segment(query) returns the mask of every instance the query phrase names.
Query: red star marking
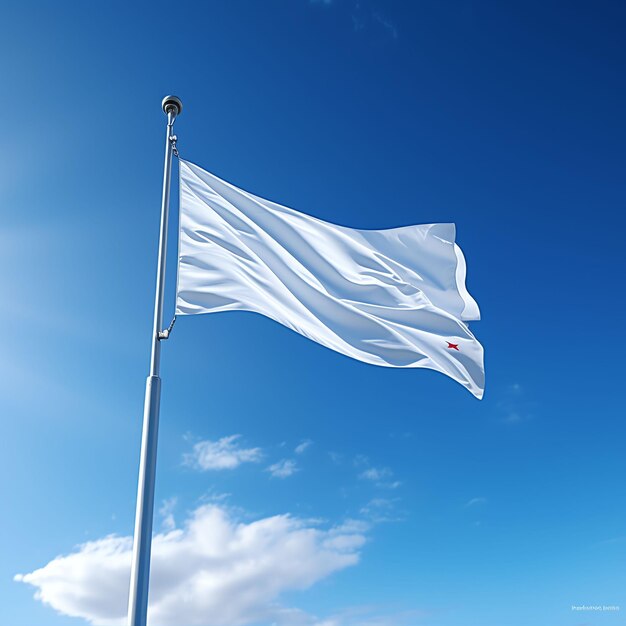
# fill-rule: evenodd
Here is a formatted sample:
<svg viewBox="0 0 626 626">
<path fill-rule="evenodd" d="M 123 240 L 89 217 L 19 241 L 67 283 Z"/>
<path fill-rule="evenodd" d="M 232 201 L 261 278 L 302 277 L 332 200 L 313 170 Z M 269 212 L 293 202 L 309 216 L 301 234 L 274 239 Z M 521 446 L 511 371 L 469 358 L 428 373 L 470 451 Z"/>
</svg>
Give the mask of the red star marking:
<svg viewBox="0 0 626 626">
<path fill-rule="evenodd" d="M 459 351 L 460 351 L 458 345 L 459 344 L 454 344 L 450 342 L 446 342 L 448 343 L 448 349 L 453 349 Z"/>
</svg>

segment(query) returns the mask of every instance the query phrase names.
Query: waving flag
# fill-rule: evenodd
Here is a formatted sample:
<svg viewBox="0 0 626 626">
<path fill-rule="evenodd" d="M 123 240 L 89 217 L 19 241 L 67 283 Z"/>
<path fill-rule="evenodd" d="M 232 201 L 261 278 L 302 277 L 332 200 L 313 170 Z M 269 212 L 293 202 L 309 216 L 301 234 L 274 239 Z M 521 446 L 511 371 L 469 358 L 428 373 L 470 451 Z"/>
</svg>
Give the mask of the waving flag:
<svg viewBox="0 0 626 626">
<path fill-rule="evenodd" d="M 358 230 L 329 223 L 250 194 L 226 182 L 195 165 L 180 160 L 180 230 L 176 313 L 184 315 L 243 309 L 260 313 L 331 349 L 367 363 L 390 367 L 435 369 L 459 382 L 480 399 L 484 389 L 483 349 L 464 322 L 479 319 L 478 306 L 465 288 L 465 259 L 455 243 L 455 224 L 428 224 L 381 230 Z"/>
</svg>

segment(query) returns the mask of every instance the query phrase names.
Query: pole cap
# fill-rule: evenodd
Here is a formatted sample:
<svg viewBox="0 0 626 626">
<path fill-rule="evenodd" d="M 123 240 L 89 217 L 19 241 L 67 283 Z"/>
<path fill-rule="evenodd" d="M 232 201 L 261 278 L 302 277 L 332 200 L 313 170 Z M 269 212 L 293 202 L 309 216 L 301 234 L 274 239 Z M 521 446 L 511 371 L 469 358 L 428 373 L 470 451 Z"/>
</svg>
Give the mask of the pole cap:
<svg viewBox="0 0 626 626">
<path fill-rule="evenodd" d="M 179 115 L 182 111 L 183 107 L 182 102 L 179 98 L 173 95 L 168 95 L 163 99 L 162 103 L 162 107 L 163 111 L 167 114 L 172 107 L 175 111 L 175 115 Z"/>
</svg>

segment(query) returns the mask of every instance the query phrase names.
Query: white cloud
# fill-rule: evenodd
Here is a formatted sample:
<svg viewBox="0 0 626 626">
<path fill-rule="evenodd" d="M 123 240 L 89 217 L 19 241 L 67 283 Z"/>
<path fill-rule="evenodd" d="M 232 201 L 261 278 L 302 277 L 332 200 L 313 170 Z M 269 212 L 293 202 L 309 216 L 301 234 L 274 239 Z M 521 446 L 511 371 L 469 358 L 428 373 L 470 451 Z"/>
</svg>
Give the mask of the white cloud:
<svg viewBox="0 0 626 626">
<path fill-rule="evenodd" d="M 359 478 L 368 480 L 374 483 L 378 487 L 390 489 L 396 489 L 401 485 L 401 481 L 392 481 L 390 480 L 394 473 L 389 468 L 383 467 L 384 468 L 369 467 L 359 474 Z"/>
<path fill-rule="evenodd" d="M 295 461 L 291 459 L 283 459 L 271 465 L 267 469 L 273 477 L 281 478 L 285 478 L 290 476 L 297 472 L 298 468 Z"/>
<path fill-rule="evenodd" d="M 303 440 L 293 451 L 297 454 L 302 454 L 305 450 L 311 446 L 313 442 L 311 440 L 307 439 L 308 440 Z"/>
<path fill-rule="evenodd" d="M 162 517 L 162 525 L 164 529 L 168 531 L 174 530 L 176 526 L 175 519 L 173 513 L 177 503 L 177 497 L 173 497 L 163 501 L 161 508 L 159 509 L 159 513 Z"/>
<path fill-rule="evenodd" d="M 246 462 L 259 462 L 263 456 L 260 448 L 241 448 L 237 442 L 241 435 L 236 434 L 222 438 L 216 441 L 206 440 L 194 444 L 192 452 L 184 455 L 183 462 L 187 465 L 203 470 L 212 470 L 233 469 Z"/>
<path fill-rule="evenodd" d="M 356 564 L 365 539 L 366 524 L 354 522 L 324 530 L 284 514 L 248 523 L 238 521 L 224 508 L 212 504 L 198 507 L 183 528 L 156 535 L 153 541 L 149 623 L 155 626 L 241 626 L 254 623 L 311 624 L 318 620 L 301 611 L 278 604 L 281 594 L 288 591 L 305 589 L 335 572 Z M 43 567 L 25 575 L 17 575 L 14 579 L 32 585 L 37 589 L 36 598 L 62 614 L 82 618 L 97 626 L 123 626 L 125 620 L 132 542 L 130 537 L 109 536 L 82 545 L 70 554 L 57 557 Z"/>
<path fill-rule="evenodd" d="M 466 508 L 481 504 L 487 503 L 487 499 L 484 497 L 475 497 L 473 498 L 472 498 L 467 502 L 465 506 Z"/>
<path fill-rule="evenodd" d="M 331 460 L 335 465 L 339 465 L 341 464 L 343 459 L 343 455 L 339 453 L 333 451 L 329 451 L 328 454 Z"/>
<path fill-rule="evenodd" d="M 404 521 L 406 518 L 406 513 L 396 511 L 396 506 L 400 498 L 386 499 L 388 498 L 373 498 L 364 506 L 360 510 L 360 514 L 373 523 L 396 522 Z"/>
<path fill-rule="evenodd" d="M 534 417 L 533 411 L 536 406 L 534 402 L 527 397 L 525 390 L 520 383 L 516 382 L 506 386 L 500 393 L 501 398 L 497 405 L 501 416 L 500 421 L 506 424 L 515 425 L 527 422 Z"/>
<path fill-rule="evenodd" d="M 379 481 L 384 478 L 390 477 L 393 473 L 387 468 L 377 468 L 373 467 L 363 471 L 359 477 L 373 481 Z"/>
<path fill-rule="evenodd" d="M 390 35 L 395 39 L 399 38 L 398 37 L 398 31 L 396 25 L 392 21 L 385 17 L 381 14 L 377 12 L 373 12 L 372 15 L 373 19 L 385 28 Z"/>
</svg>

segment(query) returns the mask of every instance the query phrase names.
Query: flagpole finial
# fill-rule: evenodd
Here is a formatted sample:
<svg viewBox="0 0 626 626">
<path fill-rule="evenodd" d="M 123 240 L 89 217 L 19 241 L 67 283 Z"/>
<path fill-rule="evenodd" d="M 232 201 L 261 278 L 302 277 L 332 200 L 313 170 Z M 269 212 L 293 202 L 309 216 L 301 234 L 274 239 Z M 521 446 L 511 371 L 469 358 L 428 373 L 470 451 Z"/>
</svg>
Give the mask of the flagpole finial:
<svg viewBox="0 0 626 626">
<path fill-rule="evenodd" d="M 162 102 L 162 106 L 164 113 L 168 114 L 172 109 L 176 116 L 180 114 L 183 108 L 182 102 L 177 96 L 169 95 L 164 98 Z"/>
</svg>

